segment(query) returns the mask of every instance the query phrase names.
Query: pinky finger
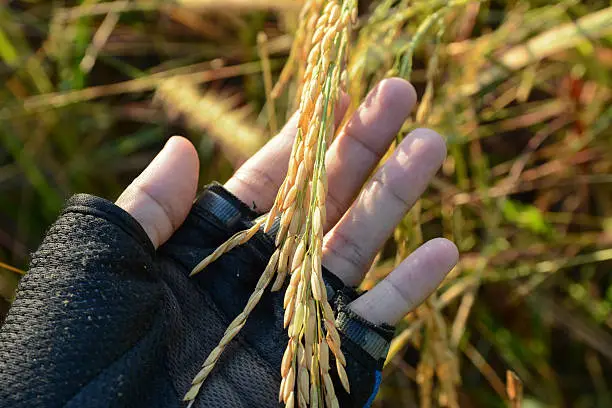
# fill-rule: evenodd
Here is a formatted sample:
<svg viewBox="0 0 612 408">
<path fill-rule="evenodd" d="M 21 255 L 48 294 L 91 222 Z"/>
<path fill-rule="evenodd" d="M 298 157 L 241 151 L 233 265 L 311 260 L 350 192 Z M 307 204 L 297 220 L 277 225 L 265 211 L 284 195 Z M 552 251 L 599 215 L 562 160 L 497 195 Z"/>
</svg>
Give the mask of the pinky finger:
<svg viewBox="0 0 612 408">
<path fill-rule="evenodd" d="M 427 242 L 420 247 L 407 258 L 388 276 L 369 291 L 351 303 L 350 308 L 356 313 L 365 319 L 376 324 L 386 323 L 394 325 L 407 313 L 414 309 L 431 294 L 457 262 L 458 258 L 458 251 L 456 247 L 451 241 L 442 238 L 438 238 Z"/>
</svg>

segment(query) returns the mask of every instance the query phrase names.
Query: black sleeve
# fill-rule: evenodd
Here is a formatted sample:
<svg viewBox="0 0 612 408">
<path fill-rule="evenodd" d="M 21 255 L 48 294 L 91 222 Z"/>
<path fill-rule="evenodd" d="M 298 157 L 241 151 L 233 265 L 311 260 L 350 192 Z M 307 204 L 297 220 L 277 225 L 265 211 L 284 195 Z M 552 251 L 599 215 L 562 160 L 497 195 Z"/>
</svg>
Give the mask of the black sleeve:
<svg viewBox="0 0 612 408">
<path fill-rule="evenodd" d="M 31 407 L 136 406 L 151 399 L 146 390 L 153 387 L 169 391 L 156 393 L 156 398 L 167 394 L 168 406 L 178 406 L 163 361 L 164 339 L 163 322 L 157 318 L 163 307 L 163 293 L 156 270 L 154 250 L 144 231 L 134 219 L 109 201 L 85 195 L 77 195 L 71 199 L 57 221 L 52 225 L 39 249 L 32 256 L 30 270 L 20 283 L 17 297 L 0 332 L 0 406 L 5 407 Z"/>
</svg>

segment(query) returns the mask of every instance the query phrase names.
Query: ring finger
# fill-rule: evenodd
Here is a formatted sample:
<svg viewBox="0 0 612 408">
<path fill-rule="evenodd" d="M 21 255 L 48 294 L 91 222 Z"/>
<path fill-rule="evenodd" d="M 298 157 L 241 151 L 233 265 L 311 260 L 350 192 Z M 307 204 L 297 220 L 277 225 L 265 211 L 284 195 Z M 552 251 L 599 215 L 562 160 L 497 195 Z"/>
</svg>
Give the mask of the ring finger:
<svg viewBox="0 0 612 408">
<path fill-rule="evenodd" d="M 437 238 L 425 243 L 404 260 L 398 267 L 372 289 L 353 301 L 350 306 L 353 311 L 365 319 L 376 324 L 384 323 L 394 325 L 407 313 L 415 308 L 431 294 L 457 262 L 458 258 L 458 252 L 456 247 L 452 242 L 442 238 Z"/>
</svg>

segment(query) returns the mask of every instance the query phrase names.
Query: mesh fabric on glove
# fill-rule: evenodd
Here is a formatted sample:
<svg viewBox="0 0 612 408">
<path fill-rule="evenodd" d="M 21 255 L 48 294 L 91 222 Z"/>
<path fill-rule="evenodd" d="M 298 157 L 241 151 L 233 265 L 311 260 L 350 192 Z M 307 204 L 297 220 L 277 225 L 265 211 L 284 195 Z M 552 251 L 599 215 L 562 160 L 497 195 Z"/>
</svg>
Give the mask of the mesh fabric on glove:
<svg viewBox="0 0 612 408">
<path fill-rule="evenodd" d="M 74 196 L 49 231 L 37 252 L 33 254 L 29 272 L 21 281 L 16 299 L 0 332 L 0 407 L 183 407 L 182 397 L 206 356 L 217 344 L 231 320 L 241 312 L 273 250 L 273 241 L 261 231 L 247 244 L 234 249 L 193 278 L 188 278 L 189 270 L 233 234 L 249 226 L 256 214 L 217 184 L 208 187 L 194 205 L 186 221 L 165 245 L 156 252 L 141 226 L 130 215 L 107 200 L 87 195 Z M 275 293 L 266 292 L 238 337 L 230 343 L 200 392 L 194 407 L 278 407 L 279 367 L 288 336 L 283 328 L 282 290 Z M 342 407 L 363 407 L 376 391 L 392 328 L 371 325 L 348 311 L 345 305 L 357 295 L 325 270 L 328 293 L 337 314 L 352 392 L 346 395 L 336 378 L 335 387 Z"/>
</svg>

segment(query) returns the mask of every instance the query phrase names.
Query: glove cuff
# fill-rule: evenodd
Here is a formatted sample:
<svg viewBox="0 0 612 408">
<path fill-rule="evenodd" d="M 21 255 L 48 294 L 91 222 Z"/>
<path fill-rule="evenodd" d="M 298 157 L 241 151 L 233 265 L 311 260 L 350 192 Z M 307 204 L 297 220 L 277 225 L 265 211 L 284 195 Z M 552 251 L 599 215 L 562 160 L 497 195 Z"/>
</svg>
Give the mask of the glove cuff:
<svg viewBox="0 0 612 408">
<path fill-rule="evenodd" d="M 135 220 L 131 215 L 121 208 L 110 201 L 102 198 L 87 194 L 75 194 L 67 200 L 66 204 L 59 217 L 63 217 L 71 213 L 77 213 L 85 215 L 90 215 L 107 221 L 124 231 L 146 250 L 152 257 L 155 249 L 147 234 L 138 221 Z"/>
</svg>

